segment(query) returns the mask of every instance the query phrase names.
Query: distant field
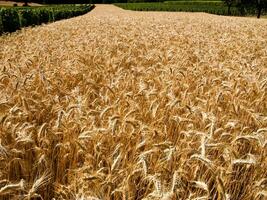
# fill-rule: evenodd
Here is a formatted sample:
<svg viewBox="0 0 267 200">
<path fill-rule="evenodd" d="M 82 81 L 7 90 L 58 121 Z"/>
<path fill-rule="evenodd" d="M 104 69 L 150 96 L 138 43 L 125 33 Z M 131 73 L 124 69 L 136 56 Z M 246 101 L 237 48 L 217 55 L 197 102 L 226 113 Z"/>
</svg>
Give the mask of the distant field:
<svg viewBox="0 0 267 200">
<path fill-rule="evenodd" d="M 119 3 L 115 4 L 115 5 L 127 10 L 144 11 L 160 11 L 181 12 L 204 12 L 212 14 L 222 15 L 241 16 L 255 16 L 256 14 L 255 8 L 245 8 L 242 13 L 240 9 L 235 4 L 231 7 L 230 14 L 228 12 L 228 7 L 221 1 L 207 1 L 203 0 L 197 1 L 196 0 L 192 1 L 181 1 L 177 1 L 153 2 L 145 3 Z M 262 16 L 267 14 L 267 10 L 263 11 L 265 10 L 262 11 Z"/>
<path fill-rule="evenodd" d="M 181 3 L 177 1 L 175 4 L 175 2 L 167 3 L 166 2 L 162 3 L 121 3 L 115 4 L 115 5 L 127 10 L 144 11 L 172 11 L 193 12 L 204 12 L 213 14 L 224 15 L 228 15 L 227 5 L 226 7 L 225 5 L 218 2 L 214 2 L 214 4 L 210 3 L 210 2 L 206 4 L 202 2 L 194 3 L 193 4 L 188 2 L 186 3 Z M 233 7 L 232 9 L 231 7 L 231 15 L 235 16 L 239 16 L 240 14 L 237 8 Z"/>
</svg>

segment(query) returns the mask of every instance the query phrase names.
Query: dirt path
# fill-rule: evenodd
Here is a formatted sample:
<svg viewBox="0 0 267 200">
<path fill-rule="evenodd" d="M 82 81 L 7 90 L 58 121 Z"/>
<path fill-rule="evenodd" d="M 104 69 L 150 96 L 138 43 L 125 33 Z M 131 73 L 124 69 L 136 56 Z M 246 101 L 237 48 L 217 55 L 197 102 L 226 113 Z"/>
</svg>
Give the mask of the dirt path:
<svg viewBox="0 0 267 200">
<path fill-rule="evenodd" d="M 56 199 L 138 199 L 233 199 L 257 199 L 264 194 L 264 181 L 267 176 L 266 136 L 267 118 L 267 45 L 267 20 L 232 17 L 224 17 L 200 13 L 137 12 L 123 10 L 111 5 L 97 5 L 95 9 L 86 15 L 37 27 L 24 29 L 13 34 L 0 37 L 0 192 L 0 198 L 9 199 L 35 198 L 39 195 L 45 200 Z"/>
</svg>

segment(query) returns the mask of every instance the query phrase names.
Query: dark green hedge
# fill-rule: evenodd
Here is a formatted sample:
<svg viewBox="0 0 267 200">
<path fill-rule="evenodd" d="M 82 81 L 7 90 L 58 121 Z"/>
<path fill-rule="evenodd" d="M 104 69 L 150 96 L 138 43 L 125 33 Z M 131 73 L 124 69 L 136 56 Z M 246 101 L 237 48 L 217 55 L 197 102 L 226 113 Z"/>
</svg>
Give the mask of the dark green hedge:
<svg viewBox="0 0 267 200">
<path fill-rule="evenodd" d="M 38 25 L 41 20 L 39 19 L 41 19 L 38 13 L 39 12 L 33 12 L 32 10 L 26 9 L 28 10 L 22 10 L 19 12 L 20 20 L 20 27 L 24 27 L 34 25 Z"/>
<path fill-rule="evenodd" d="M 39 25 L 43 23 L 53 22 L 58 20 L 65 19 L 85 14 L 94 8 L 94 5 L 85 5 L 75 6 L 58 6 L 31 8 L 0 8 L 0 35 L 7 32 L 13 32 L 23 27 Z"/>
<path fill-rule="evenodd" d="M 20 20 L 18 12 L 14 9 L 1 9 L 0 11 L 0 15 L 2 27 L 2 31 L 1 29 L 0 32 L 13 32 L 20 28 Z"/>
</svg>

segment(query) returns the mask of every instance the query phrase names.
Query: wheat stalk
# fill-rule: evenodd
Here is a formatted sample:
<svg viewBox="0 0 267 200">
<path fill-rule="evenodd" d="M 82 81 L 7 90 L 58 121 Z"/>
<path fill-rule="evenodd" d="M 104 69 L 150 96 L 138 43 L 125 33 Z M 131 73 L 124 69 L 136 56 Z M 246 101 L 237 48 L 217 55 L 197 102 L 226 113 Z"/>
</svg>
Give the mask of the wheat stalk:
<svg viewBox="0 0 267 200">
<path fill-rule="evenodd" d="M 0 199 L 6 200 L 19 198 L 51 200 L 76 199 L 139 199 L 226 199 L 266 199 L 266 146 L 267 142 L 266 91 L 267 82 L 266 75 L 266 33 L 267 21 L 248 18 L 233 18 L 200 13 L 134 12 L 123 10 L 111 5 L 97 5 L 95 9 L 86 15 L 45 25 L 25 28 L 18 32 L 0 36 Z"/>
</svg>

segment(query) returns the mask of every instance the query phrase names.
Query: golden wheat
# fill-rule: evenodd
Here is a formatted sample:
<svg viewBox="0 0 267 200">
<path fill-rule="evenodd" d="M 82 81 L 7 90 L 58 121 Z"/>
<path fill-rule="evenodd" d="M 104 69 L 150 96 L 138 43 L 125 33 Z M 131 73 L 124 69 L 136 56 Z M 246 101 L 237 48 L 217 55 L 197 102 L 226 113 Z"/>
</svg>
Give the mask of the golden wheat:
<svg viewBox="0 0 267 200">
<path fill-rule="evenodd" d="M 93 11 L 86 15 L 37 27 L 24 29 L 16 33 L 0 37 L 0 200 L 19 199 L 61 199 L 94 200 L 169 199 L 206 199 L 243 200 L 266 199 L 267 183 L 267 66 L 267 21 L 249 18 L 225 17 L 201 13 L 170 13 L 125 11 L 113 6 L 99 5 Z"/>
</svg>

